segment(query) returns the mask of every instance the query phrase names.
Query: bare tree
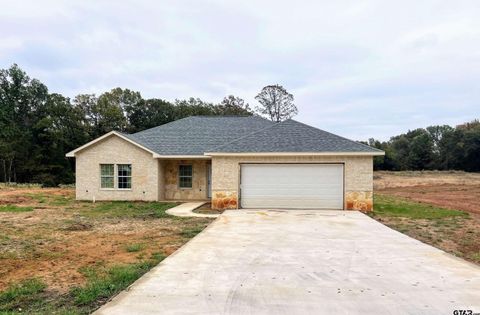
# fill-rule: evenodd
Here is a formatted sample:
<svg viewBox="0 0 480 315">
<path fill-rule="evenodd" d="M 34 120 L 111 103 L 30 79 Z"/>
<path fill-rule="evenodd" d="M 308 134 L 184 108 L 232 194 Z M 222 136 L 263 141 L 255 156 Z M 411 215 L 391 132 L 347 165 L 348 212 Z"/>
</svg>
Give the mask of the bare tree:
<svg viewBox="0 0 480 315">
<path fill-rule="evenodd" d="M 278 122 L 286 120 L 294 116 L 298 113 L 298 108 L 293 104 L 294 99 L 293 95 L 287 92 L 285 88 L 277 84 L 278 85 L 273 85 L 265 86 L 261 91 L 255 98 L 261 105 L 256 107 L 256 111 L 262 115 L 265 115 L 273 121 Z"/>
</svg>

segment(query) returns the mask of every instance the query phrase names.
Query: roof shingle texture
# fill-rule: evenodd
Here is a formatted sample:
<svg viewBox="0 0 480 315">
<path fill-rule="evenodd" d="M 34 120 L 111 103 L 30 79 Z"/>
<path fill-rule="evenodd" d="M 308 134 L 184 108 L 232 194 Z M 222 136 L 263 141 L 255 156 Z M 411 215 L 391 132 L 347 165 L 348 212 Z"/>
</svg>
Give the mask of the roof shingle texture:
<svg viewBox="0 0 480 315">
<path fill-rule="evenodd" d="M 290 152 L 380 152 L 382 151 L 371 147 L 301 123 L 293 120 L 288 120 L 283 122 L 277 123 L 271 126 L 233 141 L 227 144 L 216 147 L 212 152 L 233 153 L 239 153 L 243 152 L 247 153 Z"/>
<path fill-rule="evenodd" d="M 150 129 L 124 136 L 161 155 L 202 155 L 207 152 L 238 153 L 283 152 L 382 152 L 379 150 L 359 143 L 292 120 L 276 123 L 254 116 L 241 117 L 229 116 L 192 116 Z"/>
<path fill-rule="evenodd" d="M 274 123 L 265 119 L 254 116 L 192 116 L 133 134 L 125 135 L 128 138 L 140 144 L 161 155 L 203 155 L 205 152 L 210 151 L 215 147 L 232 141 L 253 132 L 264 128 L 273 125 Z"/>
</svg>

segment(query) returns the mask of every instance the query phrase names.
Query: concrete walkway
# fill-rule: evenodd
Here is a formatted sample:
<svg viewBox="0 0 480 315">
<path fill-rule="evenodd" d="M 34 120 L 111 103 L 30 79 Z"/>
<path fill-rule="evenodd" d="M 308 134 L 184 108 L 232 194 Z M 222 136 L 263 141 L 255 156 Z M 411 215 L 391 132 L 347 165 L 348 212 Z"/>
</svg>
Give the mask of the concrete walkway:
<svg viewBox="0 0 480 315">
<path fill-rule="evenodd" d="M 183 203 L 175 207 L 169 209 L 165 212 L 168 214 L 181 217 L 204 217 L 215 218 L 219 216 L 218 214 L 206 214 L 194 213 L 193 210 L 200 207 L 206 203 L 207 202 L 186 202 L 188 203 Z"/>
<path fill-rule="evenodd" d="M 480 313 L 480 268 L 399 233 L 358 212 L 340 211 L 254 211 L 238 210 L 225 212 L 204 231 L 134 284 L 129 290 L 122 293 L 99 310 L 97 314 L 436 314 L 452 314 L 455 309 L 465 309 Z"/>
</svg>

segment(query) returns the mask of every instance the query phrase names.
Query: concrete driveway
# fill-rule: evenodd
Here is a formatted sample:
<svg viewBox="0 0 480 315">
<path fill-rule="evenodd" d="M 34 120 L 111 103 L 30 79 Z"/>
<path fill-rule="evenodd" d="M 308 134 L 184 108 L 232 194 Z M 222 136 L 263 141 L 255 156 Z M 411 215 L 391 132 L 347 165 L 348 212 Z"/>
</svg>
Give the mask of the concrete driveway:
<svg viewBox="0 0 480 315">
<path fill-rule="evenodd" d="M 480 268 L 386 227 L 365 215 L 358 212 L 340 211 L 252 211 L 242 210 L 238 211 L 227 211 L 205 230 L 177 252 L 165 260 L 131 287 L 99 310 L 97 314 L 451 314 L 457 309 L 480 311 Z"/>
</svg>

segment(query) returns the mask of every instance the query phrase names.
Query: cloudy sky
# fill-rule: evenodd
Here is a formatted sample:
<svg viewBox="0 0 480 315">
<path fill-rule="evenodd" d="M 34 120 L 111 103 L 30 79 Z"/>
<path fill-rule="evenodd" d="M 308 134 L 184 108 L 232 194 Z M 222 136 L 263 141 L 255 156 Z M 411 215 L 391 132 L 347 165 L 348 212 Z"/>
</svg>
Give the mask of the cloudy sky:
<svg viewBox="0 0 480 315">
<path fill-rule="evenodd" d="M 300 113 L 295 119 L 359 141 L 371 137 L 383 139 L 410 129 L 436 124 L 457 124 L 480 117 L 480 1 L 384 1 L 259 1 L 140 1 L 0 1 L 0 68 L 6 68 L 15 62 L 30 75 L 43 81 L 51 91 L 72 97 L 80 93 L 100 93 L 117 86 L 137 90 L 146 98 L 181 99 L 192 96 L 218 103 L 225 95 L 232 94 L 244 98 L 252 105 L 256 105 L 255 96 L 264 85 L 279 83 L 294 95 Z"/>
</svg>

